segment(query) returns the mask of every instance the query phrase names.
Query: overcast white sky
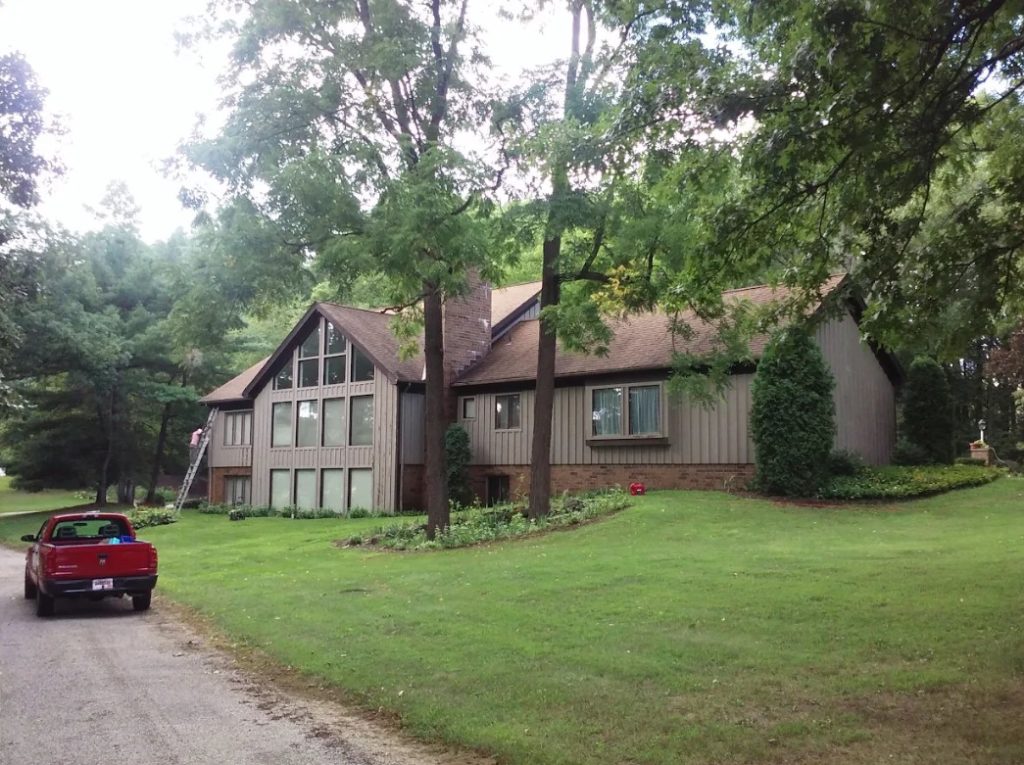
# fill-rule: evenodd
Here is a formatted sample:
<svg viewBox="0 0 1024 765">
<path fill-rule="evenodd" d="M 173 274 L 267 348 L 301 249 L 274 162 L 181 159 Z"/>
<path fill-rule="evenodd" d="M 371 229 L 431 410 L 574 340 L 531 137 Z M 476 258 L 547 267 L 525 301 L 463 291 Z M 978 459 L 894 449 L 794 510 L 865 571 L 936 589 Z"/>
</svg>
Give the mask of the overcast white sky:
<svg viewBox="0 0 1024 765">
<path fill-rule="evenodd" d="M 178 143 L 190 134 L 197 114 L 215 111 L 218 94 L 216 78 L 224 66 L 223 50 L 177 53 L 173 35 L 185 17 L 202 13 L 207 0 L 0 0 L 0 52 L 18 50 L 26 56 L 42 85 L 49 90 L 48 111 L 59 115 L 66 131 L 55 150 L 67 171 L 46 189 L 42 214 L 73 230 L 86 230 L 96 225 L 85 206 L 98 204 L 111 180 L 125 181 L 141 208 L 140 228 L 147 241 L 165 238 L 177 227 L 188 227 L 191 216 L 177 201 L 178 182 L 162 175 L 161 164 L 173 154 Z M 504 68 L 516 68 L 552 60 L 568 45 L 564 28 L 521 30 L 508 22 L 495 23 L 488 36 L 494 61 Z M 495 6 L 488 0 L 477 0 L 480 6 Z"/>
</svg>

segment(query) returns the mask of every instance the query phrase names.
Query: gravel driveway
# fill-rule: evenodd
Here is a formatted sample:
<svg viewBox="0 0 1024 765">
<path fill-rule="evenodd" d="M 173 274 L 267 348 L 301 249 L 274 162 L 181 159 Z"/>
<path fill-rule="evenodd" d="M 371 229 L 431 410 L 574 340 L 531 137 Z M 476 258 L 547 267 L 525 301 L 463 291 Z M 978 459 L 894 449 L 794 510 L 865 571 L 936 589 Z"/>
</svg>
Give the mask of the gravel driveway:
<svg viewBox="0 0 1024 765">
<path fill-rule="evenodd" d="M 23 555 L 0 547 L 0 763 L 7 765 L 84 765 L 195 764 L 340 765 L 465 765 L 483 762 L 471 756 L 454 755 L 395 738 L 395 734 L 332 704 L 294 698 L 236 669 L 229 657 L 204 647 L 204 640 L 163 611 L 158 597 L 151 612 L 135 614 L 128 599 L 99 602 L 58 601 L 56 617 L 37 619 L 32 602 L 22 599 Z"/>
</svg>

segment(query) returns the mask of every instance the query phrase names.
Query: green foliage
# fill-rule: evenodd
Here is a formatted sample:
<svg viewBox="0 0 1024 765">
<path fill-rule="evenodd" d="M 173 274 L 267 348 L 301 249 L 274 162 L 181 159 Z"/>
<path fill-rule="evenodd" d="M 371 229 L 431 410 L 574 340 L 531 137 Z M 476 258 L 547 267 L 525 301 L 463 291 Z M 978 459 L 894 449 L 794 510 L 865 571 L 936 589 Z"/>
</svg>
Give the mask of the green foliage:
<svg viewBox="0 0 1024 765">
<path fill-rule="evenodd" d="M 827 468 L 827 474 L 830 476 L 851 476 L 856 474 L 865 467 L 865 463 L 862 457 L 858 453 L 846 450 L 834 450 L 829 454 Z"/>
<path fill-rule="evenodd" d="M 853 475 L 834 476 L 825 483 L 819 493 L 822 498 L 848 500 L 875 499 L 907 499 L 931 495 L 958 489 L 983 485 L 999 478 L 1003 474 L 999 470 L 958 464 L 949 466 L 920 466 L 910 467 L 890 466 L 878 468 L 863 468 Z"/>
<path fill-rule="evenodd" d="M 437 534 L 434 540 L 428 540 L 425 526 L 417 523 L 394 524 L 380 527 L 368 535 L 362 534 L 351 537 L 346 542 L 351 546 L 366 544 L 397 550 L 432 550 L 457 548 L 492 541 L 519 537 L 547 530 L 573 526 L 628 507 L 631 499 L 621 490 L 617 489 L 575 497 L 565 497 L 559 502 L 555 502 L 550 513 L 536 520 L 529 520 L 520 506 L 504 505 L 487 508 L 477 507 L 454 513 L 450 526 Z"/>
<path fill-rule="evenodd" d="M 813 496 L 825 477 L 835 432 L 833 394 L 834 382 L 820 351 L 807 331 L 796 327 L 789 327 L 777 333 L 766 347 L 753 382 L 752 392 L 751 429 L 756 451 L 756 483 L 759 489 L 768 493 L 798 496 Z"/>
<path fill-rule="evenodd" d="M 905 438 L 901 438 L 897 442 L 893 450 L 892 457 L 892 463 L 901 466 L 910 466 L 927 465 L 930 461 L 928 452 L 923 448 L 911 442 Z"/>
<path fill-rule="evenodd" d="M 127 514 L 134 528 L 138 529 L 175 523 L 179 520 L 178 515 L 173 510 L 157 509 L 137 509 Z"/>
<path fill-rule="evenodd" d="M 266 506 L 234 505 L 219 504 L 205 504 L 198 509 L 199 514 L 214 515 L 223 515 L 227 516 L 233 513 L 245 518 L 268 517 L 274 517 L 303 520 L 308 519 L 342 518 L 347 515 L 327 508 L 303 508 L 295 507 L 273 508 Z M 353 508 L 347 514 L 351 518 L 381 517 L 382 513 L 362 508 Z"/>
<path fill-rule="evenodd" d="M 953 440 L 954 422 L 950 389 L 945 370 L 933 359 L 919 356 L 910 366 L 902 397 L 902 427 L 904 436 L 908 442 L 922 451 L 925 458 L 923 464 L 951 464 L 955 455 Z"/>
<path fill-rule="evenodd" d="M 457 423 L 453 423 L 448 428 L 445 435 L 445 461 L 449 491 L 452 502 L 463 503 L 469 500 L 471 493 L 469 483 L 469 467 L 471 456 L 469 435 L 465 428 Z"/>
</svg>

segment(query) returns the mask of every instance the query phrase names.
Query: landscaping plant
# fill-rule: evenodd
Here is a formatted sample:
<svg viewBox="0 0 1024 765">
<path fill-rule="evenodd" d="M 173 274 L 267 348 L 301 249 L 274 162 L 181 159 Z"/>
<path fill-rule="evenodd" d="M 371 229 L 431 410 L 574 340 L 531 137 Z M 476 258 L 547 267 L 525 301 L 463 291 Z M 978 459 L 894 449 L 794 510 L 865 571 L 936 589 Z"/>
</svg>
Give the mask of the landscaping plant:
<svg viewBox="0 0 1024 765">
<path fill-rule="evenodd" d="M 903 393 L 903 434 L 908 444 L 917 449 L 926 464 L 952 464 L 955 455 L 953 403 L 949 383 L 944 370 L 935 360 L 927 357 L 918 357 L 911 363 Z"/>
</svg>

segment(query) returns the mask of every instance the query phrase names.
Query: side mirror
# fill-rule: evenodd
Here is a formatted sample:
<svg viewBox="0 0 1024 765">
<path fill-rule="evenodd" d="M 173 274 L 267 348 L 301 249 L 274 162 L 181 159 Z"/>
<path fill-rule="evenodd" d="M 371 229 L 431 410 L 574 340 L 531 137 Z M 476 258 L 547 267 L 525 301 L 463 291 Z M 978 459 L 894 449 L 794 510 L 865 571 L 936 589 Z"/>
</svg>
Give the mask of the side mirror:
<svg viewBox="0 0 1024 765">
<path fill-rule="evenodd" d="M 26 534 L 21 536 L 21 541 L 28 542 L 32 542 L 36 541 L 36 536 L 33 534 Z"/>
</svg>

